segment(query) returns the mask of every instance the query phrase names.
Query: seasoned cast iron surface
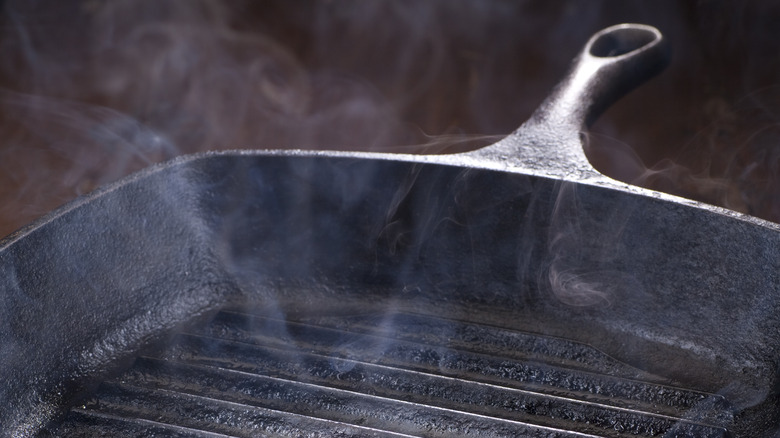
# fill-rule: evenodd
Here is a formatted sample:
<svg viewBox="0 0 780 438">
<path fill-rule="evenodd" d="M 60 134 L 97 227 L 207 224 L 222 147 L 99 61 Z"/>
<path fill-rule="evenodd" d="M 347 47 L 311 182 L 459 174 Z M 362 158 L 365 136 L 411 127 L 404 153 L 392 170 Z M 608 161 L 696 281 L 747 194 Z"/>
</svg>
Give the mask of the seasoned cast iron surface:
<svg viewBox="0 0 780 438">
<path fill-rule="evenodd" d="M 659 378 L 620 363 L 590 346 L 558 338 L 414 313 L 366 314 L 355 308 L 354 313 L 279 320 L 277 312 L 220 311 L 212 321 L 175 336 L 164 348 L 141 355 L 127 372 L 101 384 L 97 393 L 73 408 L 61 426 L 50 431 L 54 436 L 133 436 L 152 434 L 163 436 L 256 436 L 263 433 L 278 436 L 405 436 L 564 437 L 587 436 L 622 437 L 662 436 L 724 437 L 733 420 L 733 407 L 721 396 L 669 386 Z"/>
<path fill-rule="evenodd" d="M 242 301 L 307 305 L 339 304 L 353 299 L 394 300 L 408 309 L 451 307 L 448 318 L 470 320 L 477 308 L 490 325 L 512 326 L 593 345 L 613 357 L 700 391 L 722 393 L 741 415 L 735 427 L 772 429 L 777 399 L 768 389 L 776 379 L 777 341 L 774 315 L 780 313 L 780 299 L 774 291 L 779 270 L 780 235 L 774 230 L 714 212 L 633 193 L 509 172 L 400 160 L 366 160 L 360 157 L 245 155 L 198 156 L 123 185 L 110 194 L 60 215 L 50 228 L 36 229 L 0 255 L 9 294 L 4 321 L 12 326 L 17 357 L 4 356 L 7 381 L 2 391 L 7 422 L 51 419 L 50 407 L 35 400 L 60 400 L 86 389 L 83 375 L 99 378 L 134 357 L 137 349 L 179 325 L 226 303 Z M 85 230 L 103 230 L 92 239 L 75 241 L 68 236 L 84 235 Z M 147 231 L 144 241 L 133 242 L 138 228 Z M 33 302 L 28 291 L 42 291 Z"/>
</svg>

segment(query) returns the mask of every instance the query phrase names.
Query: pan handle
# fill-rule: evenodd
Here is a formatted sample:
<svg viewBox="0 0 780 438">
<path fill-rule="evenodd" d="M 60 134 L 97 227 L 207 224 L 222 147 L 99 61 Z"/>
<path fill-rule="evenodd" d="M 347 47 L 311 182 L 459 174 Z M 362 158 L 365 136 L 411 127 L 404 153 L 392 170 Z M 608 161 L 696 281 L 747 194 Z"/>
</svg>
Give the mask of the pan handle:
<svg viewBox="0 0 780 438">
<path fill-rule="evenodd" d="M 501 161 L 503 165 L 555 177 L 582 180 L 605 177 L 591 167 L 584 153 L 581 134 L 612 103 L 665 68 L 669 59 L 668 45 L 660 32 L 654 27 L 640 24 L 619 24 L 605 29 L 593 35 L 573 63 L 573 67 L 563 81 L 558 85 L 527 122 L 511 135 L 495 144 L 468 154 L 493 161 Z"/>
</svg>

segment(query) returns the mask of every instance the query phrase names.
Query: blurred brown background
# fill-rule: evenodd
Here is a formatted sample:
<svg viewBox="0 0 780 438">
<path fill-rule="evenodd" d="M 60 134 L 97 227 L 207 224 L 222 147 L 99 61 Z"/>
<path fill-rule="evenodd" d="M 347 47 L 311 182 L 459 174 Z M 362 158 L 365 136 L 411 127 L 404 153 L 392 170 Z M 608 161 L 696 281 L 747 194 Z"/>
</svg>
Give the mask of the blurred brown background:
<svg viewBox="0 0 780 438">
<path fill-rule="evenodd" d="M 672 43 L 672 63 L 661 75 L 616 104 L 593 127 L 587 152 L 597 169 L 615 178 L 731 208 L 780 223 L 780 2 L 691 0 L 639 1 L 499 1 L 493 0 L 365 1 L 47 0 L 3 1 L 0 48 L 0 235 L 5 235 L 71 199 L 146 166 L 181 154 L 214 149 L 257 148 L 307 148 L 439 153 L 464 150 L 494 141 L 518 127 L 546 96 L 592 33 L 620 21 L 656 25 Z"/>
</svg>

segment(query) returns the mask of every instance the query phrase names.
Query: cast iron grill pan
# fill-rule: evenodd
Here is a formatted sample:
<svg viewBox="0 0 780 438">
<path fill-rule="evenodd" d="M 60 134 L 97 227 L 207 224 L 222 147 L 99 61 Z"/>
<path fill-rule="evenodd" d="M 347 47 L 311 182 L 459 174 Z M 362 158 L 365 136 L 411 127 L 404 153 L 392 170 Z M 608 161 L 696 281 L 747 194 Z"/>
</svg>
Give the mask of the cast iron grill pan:
<svg viewBox="0 0 780 438">
<path fill-rule="evenodd" d="M 70 204 L 0 243 L 0 425 L 5 436 L 506 436 L 772 436 L 779 426 L 780 314 L 780 227 L 765 221 L 616 182 L 592 170 L 582 150 L 581 130 L 607 105 L 661 69 L 667 58 L 660 32 L 644 25 L 618 25 L 595 34 L 575 61 L 571 73 L 519 130 L 491 147 L 463 154 L 430 156 L 296 151 L 240 151 L 183 157 L 146 170 Z"/>
</svg>

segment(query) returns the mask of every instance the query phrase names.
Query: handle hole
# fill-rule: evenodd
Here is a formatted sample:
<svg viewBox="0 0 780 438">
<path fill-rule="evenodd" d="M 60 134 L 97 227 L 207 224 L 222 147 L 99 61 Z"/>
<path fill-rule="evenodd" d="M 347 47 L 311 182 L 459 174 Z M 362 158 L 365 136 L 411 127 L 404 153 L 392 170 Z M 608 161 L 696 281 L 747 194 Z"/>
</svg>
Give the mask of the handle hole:
<svg viewBox="0 0 780 438">
<path fill-rule="evenodd" d="M 597 37 L 593 42 L 590 49 L 590 54 L 596 57 L 617 57 L 640 49 L 654 42 L 660 38 L 659 35 L 651 30 L 632 27 L 613 29 Z"/>
</svg>

